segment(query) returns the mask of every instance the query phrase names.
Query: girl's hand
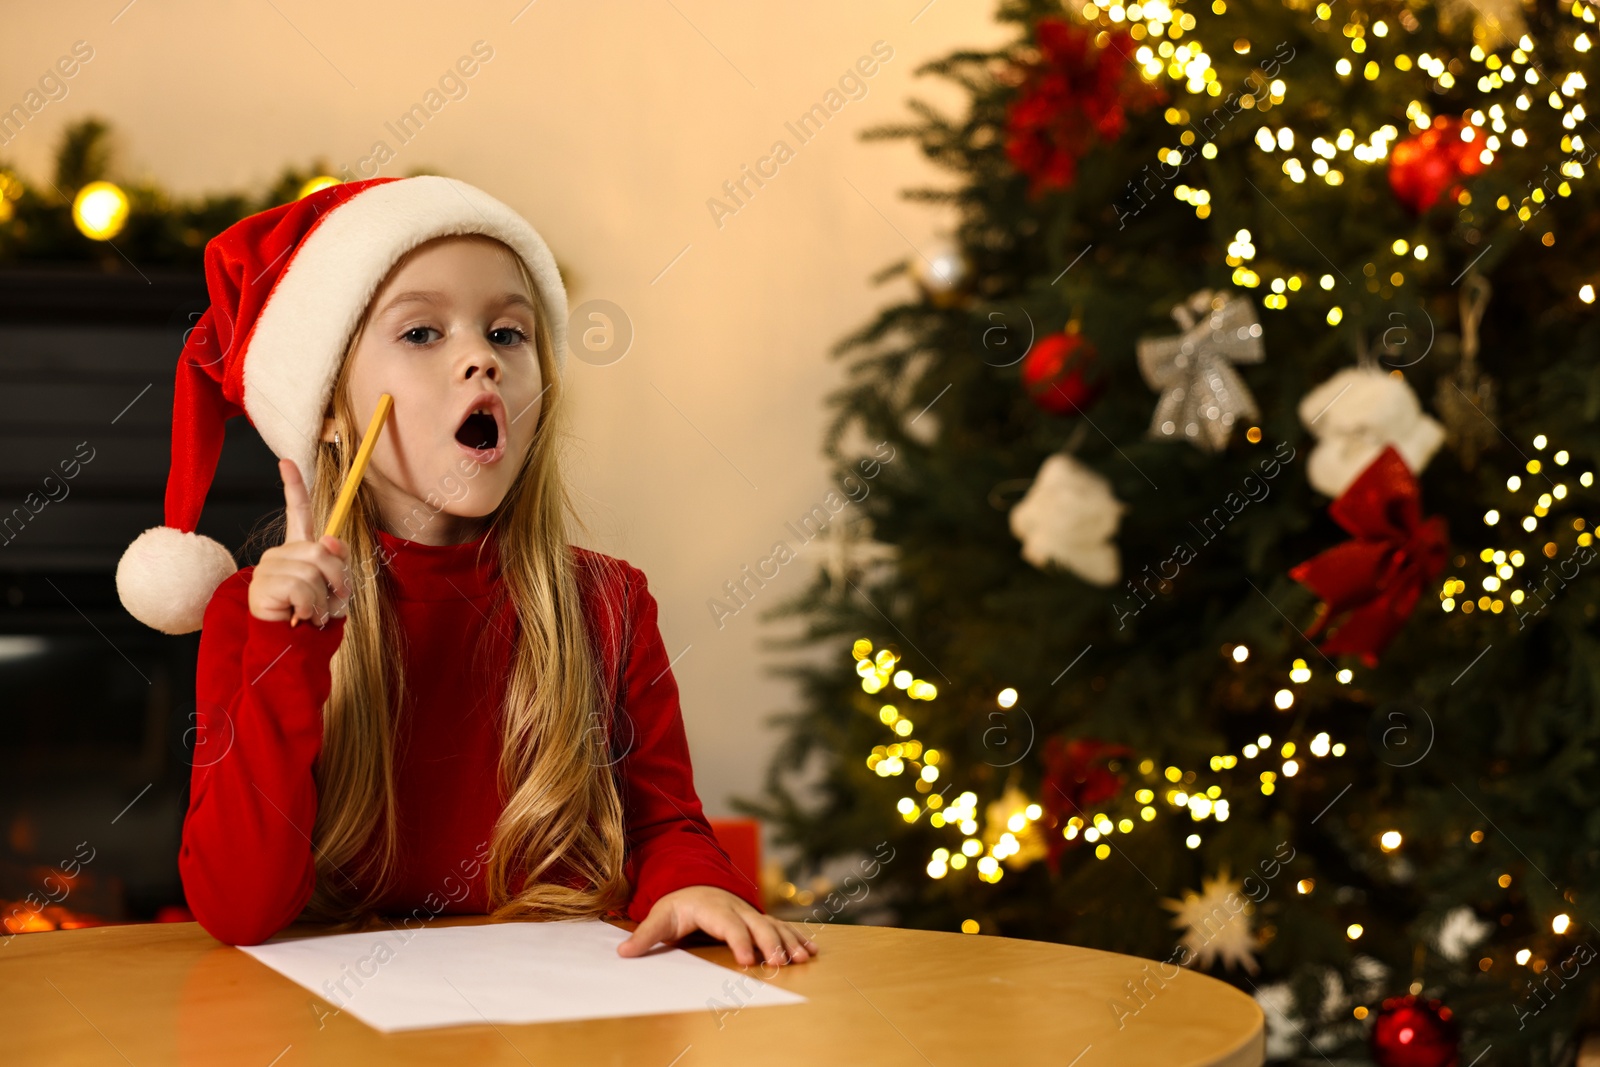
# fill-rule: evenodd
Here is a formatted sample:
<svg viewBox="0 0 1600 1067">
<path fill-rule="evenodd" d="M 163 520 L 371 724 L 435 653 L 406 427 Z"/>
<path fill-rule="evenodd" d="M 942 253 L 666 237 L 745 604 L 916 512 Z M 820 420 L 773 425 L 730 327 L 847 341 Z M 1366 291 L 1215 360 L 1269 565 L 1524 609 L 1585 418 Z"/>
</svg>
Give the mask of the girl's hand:
<svg viewBox="0 0 1600 1067">
<path fill-rule="evenodd" d="M 816 944 L 788 923 L 763 914 L 741 898 L 721 888 L 701 885 L 687 887 L 662 895 L 629 939 L 618 945 L 619 956 L 629 957 L 643 955 L 661 941 L 675 941 L 698 929 L 727 942 L 741 966 L 751 966 L 760 959 L 774 966 L 805 961 L 819 952 Z"/>
<path fill-rule="evenodd" d="M 279 468 L 285 491 L 287 524 L 284 544 L 266 550 L 254 570 L 247 594 L 251 615 L 266 621 L 315 620 L 320 627 L 331 617 L 343 616 L 351 594 L 348 575 L 349 549 L 340 539 L 330 536 L 314 540 L 313 515 L 309 496 L 296 463 L 282 458 Z"/>
</svg>

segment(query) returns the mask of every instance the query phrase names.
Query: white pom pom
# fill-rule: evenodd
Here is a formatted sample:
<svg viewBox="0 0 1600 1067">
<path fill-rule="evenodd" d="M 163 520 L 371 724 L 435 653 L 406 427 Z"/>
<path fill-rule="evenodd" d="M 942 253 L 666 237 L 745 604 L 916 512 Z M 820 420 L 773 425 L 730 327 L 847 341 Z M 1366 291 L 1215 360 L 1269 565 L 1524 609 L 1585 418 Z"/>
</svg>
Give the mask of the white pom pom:
<svg viewBox="0 0 1600 1067">
<path fill-rule="evenodd" d="M 146 529 L 126 548 L 116 570 L 116 584 L 122 604 L 135 618 L 153 628 L 174 635 L 192 632 L 201 628 L 205 609 L 217 587 L 238 569 L 230 550 L 212 538 L 163 526 Z"/>
</svg>

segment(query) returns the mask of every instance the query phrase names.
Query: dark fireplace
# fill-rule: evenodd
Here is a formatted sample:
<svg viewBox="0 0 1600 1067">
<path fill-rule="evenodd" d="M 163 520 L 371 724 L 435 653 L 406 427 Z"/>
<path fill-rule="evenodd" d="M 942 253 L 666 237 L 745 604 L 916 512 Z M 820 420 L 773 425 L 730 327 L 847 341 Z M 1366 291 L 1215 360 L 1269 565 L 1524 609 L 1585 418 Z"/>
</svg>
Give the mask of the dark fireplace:
<svg viewBox="0 0 1600 1067">
<path fill-rule="evenodd" d="M 113 572 L 125 546 L 144 529 L 162 523 L 175 369 L 184 333 L 207 304 L 200 275 L 37 270 L 0 272 L 0 731 L 0 933 L 174 916 L 184 903 L 175 861 L 188 794 L 197 633 L 174 637 L 151 630 L 128 615 L 118 601 Z M 283 504 L 273 457 L 244 418 L 231 420 L 225 450 L 198 529 L 240 553 L 251 531 Z"/>
</svg>

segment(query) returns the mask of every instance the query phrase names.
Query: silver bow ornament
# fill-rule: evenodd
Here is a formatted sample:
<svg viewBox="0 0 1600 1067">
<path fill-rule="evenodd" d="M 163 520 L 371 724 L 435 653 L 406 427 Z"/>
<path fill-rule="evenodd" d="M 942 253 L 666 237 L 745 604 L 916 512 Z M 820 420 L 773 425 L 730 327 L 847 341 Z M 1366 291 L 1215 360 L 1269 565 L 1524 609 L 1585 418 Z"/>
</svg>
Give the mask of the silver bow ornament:
<svg viewBox="0 0 1600 1067">
<path fill-rule="evenodd" d="M 1138 366 L 1149 387 L 1161 393 L 1151 424 L 1150 435 L 1162 439 L 1186 439 L 1205 450 L 1216 452 L 1226 448 L 1234 423 L 1260 417 L 1252 396 L 1232 364 L 1261 362 L 1264 358 L 1260 323 L 1249 298 L 1207 289 L 1199 291 L 1171 311 L 1183 332 L 1173 336 L 1140 340 L 1137 345 Z"/>
</svg>

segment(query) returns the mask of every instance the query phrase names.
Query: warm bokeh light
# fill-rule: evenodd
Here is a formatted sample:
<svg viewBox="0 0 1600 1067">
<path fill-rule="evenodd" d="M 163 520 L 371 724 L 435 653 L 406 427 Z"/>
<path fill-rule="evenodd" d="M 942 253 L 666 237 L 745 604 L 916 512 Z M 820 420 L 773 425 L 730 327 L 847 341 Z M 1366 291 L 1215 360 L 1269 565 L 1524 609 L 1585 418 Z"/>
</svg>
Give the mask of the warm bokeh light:
<svg viewBox="0 0 1600 1067">
<path fill-rule="evenodd" d="M 105 181 L 95 181 L 87 184 L 78 192 L 73 205 L 73 219 L 78 229 L 87 237 L 97 240 L 109 240 L 122 231 L 129 213 L 129 202 L 125 193 L 115 184 Z"/>
</svg>

